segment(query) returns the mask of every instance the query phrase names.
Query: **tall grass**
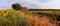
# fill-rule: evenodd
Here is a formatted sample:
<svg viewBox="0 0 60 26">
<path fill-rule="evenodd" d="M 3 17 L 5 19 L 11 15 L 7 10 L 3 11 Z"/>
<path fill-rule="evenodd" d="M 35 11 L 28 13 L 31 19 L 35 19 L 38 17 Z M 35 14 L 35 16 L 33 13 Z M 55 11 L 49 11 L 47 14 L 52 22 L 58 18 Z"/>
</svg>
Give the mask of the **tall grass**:
<svg viewBox="0 0 60 26">
<path fill-rule="evenodd" d="M 22 14 L 20 11 L 9 11 L 11 12 L 6 11 L 7 15 L 4 14 L 4 10 L 3 13 L 1 10 L 0 17 L 0 26 L 25 26 L 29 25 L 27 19 L 28 18 L 23 15 Z M 8 13 L 7 14 L 7 12 L 8 12 Z M 5 15 L 5 16 L 4 17 L 4 15 Z"/>
<path fill-rule="evenodd" d="M 38 17 L 37 15 L 29 14 L 30 13 L 26 14 L 24 13 L 26 12 L 21 11 L 9 10 L 1 10 L 0 13 L 0 26 L 57 26 L 56 22 L 58 21 L 53 20 L 53 19 L 46 16 Z"/>
</svg>

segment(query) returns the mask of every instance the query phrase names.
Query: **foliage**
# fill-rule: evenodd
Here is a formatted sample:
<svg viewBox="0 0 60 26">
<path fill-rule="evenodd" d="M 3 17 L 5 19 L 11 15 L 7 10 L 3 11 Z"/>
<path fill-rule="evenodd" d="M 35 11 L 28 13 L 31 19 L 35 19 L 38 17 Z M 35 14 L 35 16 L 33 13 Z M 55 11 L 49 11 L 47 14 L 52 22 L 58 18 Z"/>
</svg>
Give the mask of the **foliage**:
<svg viewBox="0 0 60 26">
<path fill-rule="evenodd" d="M 16 10 L 20 10 L 22 7 L 20 4 L 16 3 L 17 4 L 12 4 L 12 8 Z"/>
<path fill-rule="evenodd" d="M 30 14 L 41 16 L 47 16 L 51 18 L 52 16 L 52 18 L 55 17 L 57 21 L 60 21 L 60 11 L 30 11 L 29 10 Z"/>
<path fill-rule="evenodd" d="M 52 15 L 47 13 L 43 13 L 43 12 L 37 12 L 37 13 L 36 12 L 33 12 L 33 13 L 31 12 L 30 14 L 26 15 L 22 14 L 25 13 L 20 11 L 15 11 L 15 10 L 7 10 L 7 11 L 3 11 L 4 10 L 0 11 L 0 26 L 44 26 L 45 25 L 45 26 L 55 26 L 56 24 L 55 24 L 56 22 L 55 21 L 52 21 L 52 19 L 48 18 L 46 16 Z M 42 15 L 43 17 L 39 17 L 37 15 L 39 15 L 39 16 Z M 33 15 L 30 15 L 30 14 L 33 14 Z M 7 14 L 6 16 L 5 14 Z M 46 15 L 46 16 L 43 15 Z M 47 14 L 48 14 L 48 15 Z M 4 16 L 5 15 L 5 16 Z M 28 17 L 27 17 L 28 16 Z"/>
<path fill-rule="evenodd" d="M 29 23 L 27 17 L 23 16 L 19 10 L 19 12 L 15 11 L 10 12 L 12 11 L 9 12 L 7 11 L 8 12 L 6 16 L 3 16 L 4 13 L 1 11 L 0 16 L 0 26 L 25 26 L 29 25 Z"/>
</svg>

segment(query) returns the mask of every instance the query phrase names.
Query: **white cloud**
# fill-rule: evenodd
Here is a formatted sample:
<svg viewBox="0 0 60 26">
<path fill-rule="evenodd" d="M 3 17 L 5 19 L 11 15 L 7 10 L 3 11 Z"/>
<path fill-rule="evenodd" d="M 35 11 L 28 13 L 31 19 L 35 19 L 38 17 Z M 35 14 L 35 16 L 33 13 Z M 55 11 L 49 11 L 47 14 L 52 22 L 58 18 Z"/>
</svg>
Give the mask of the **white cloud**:
<svg viewBox="0 0 60 26">
<path fill-rule="evenodd" d="M 3 7 L 7 6 L 11 7 L 12 4 L 15 3 L 19 3 L 23 5 L 23 6 L 27 6 L 29 8 L 30 7 L 31 8 L 40 8 L 44 9 L 49 8 L 47 9 L 52 8 L 50 9 L 54 8 L 57 9 L 55 8 L 59 9 L 60 7 L 60 0 L 46 0 L 48 1 L 42 0 L 1 0 L 0 3 L 0 8 L 2 6 Z M 2 3 L 1 4 L 1 2 L 2 2 Z M 35 4 L 35 7 L 34 6 Z M 9 7 L 7 7 L 7 8 L 8 8 Z"/>
<path fill-rule="evenodd" d="M 60 0 L 48 0 L 48 2 L 41 2 L 41 0 L 21 0 L 24 2 L 29 2 L 31 4 L 37 5 L 36 9 L 37 8 L 43 8 L 41 9 L 48 8 L 52 8 L 50 9 L 55 8 L 59 9 L 60 5 Z"/>
</svg>

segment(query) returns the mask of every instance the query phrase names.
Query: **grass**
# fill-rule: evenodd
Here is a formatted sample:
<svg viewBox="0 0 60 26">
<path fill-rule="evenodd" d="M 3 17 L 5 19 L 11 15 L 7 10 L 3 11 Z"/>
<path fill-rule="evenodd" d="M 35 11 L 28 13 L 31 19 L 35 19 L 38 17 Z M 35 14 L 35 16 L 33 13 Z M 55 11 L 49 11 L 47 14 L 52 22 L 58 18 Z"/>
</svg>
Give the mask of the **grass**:
<svg viewBox="0 0 60 26">
<path fill-rule="evenodd" d="M 25 26 L 30 25 L 28 23 L 28 22 L 27 18 L 29 17 L 27 17 L 23 15 L 22 15 L 21 11 L 9 10 L 1 10 L 0 13 L 0 26 L 19 26 L 17 25 L 22 26 L 24 25 Z M 5 16 L 5 14 L 6 14 L 6 15 Z M 28 25 L 26 25 L 26 24 L 27 24 Z"/>
<path fill-rule="evenodd" d="M 56 24 L 55 20 L 54 20 L 50 18 L 48 18 L 48 16 L 37 17 L 41 15 L 45 15 L 49 14 L 50 16 L 51 12 L 50 14 L 46 12 L 46 14 L 44 11 L 44 14 L 42 10 L 42 12 L 39 12 L 35 11 L 37 12 L 31 11 L 33 12 L 29 11 L 28 11 L 27 15 L 26 13 L 22 11 L 10 10 L 0 10 L 0 26 L 56 26 Z M 58 13 L 57 12 L 57 14 L 58 14 Z"/>
<path fill-rule="evenodd" d="M 29 13 L 34 15 L 41 16 L 48 16 L 48 17 L 56 19 L 58 21 L 60 21 L 60 11 L 58 10 L 53 11 L 55 10 L 51 11 L 53 10 L 48 10 L 44 11 L 42 10 L 40 11 L 29 11 Z"/>
</svg>

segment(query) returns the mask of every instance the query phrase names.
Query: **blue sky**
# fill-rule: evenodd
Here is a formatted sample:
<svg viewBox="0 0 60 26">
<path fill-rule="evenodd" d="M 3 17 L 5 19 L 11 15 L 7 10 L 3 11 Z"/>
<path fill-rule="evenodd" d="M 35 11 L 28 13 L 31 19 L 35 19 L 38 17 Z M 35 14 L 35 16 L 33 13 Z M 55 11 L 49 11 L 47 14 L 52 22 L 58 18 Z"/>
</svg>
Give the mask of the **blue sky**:
<svg viewBox="0 0 60 26">
<path fill-rule="evenodd" d="M 60 9 L 60 0 L 0 0 L 0 9 L 11 9 L 11 5 L 15 3 L 18 3 L 22 5 L 23 6 L 25 6 L 32 9 L 50 9 L 48 8 L 53 9 L 53 8 L 56 9 Z"/>
</svg>

